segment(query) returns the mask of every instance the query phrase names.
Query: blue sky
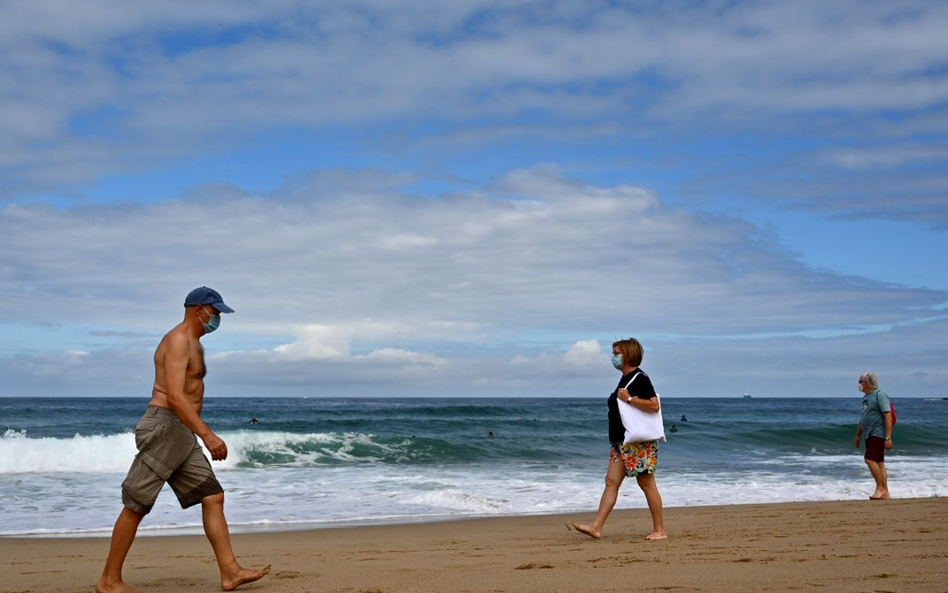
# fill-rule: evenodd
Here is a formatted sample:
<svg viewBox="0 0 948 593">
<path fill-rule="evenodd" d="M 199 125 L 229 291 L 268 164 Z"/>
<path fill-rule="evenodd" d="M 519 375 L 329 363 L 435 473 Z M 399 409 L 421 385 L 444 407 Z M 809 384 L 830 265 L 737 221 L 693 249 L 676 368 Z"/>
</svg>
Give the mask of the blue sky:
<svg viewBox="0 0 948 593">
<path fill-rule="evenodd" d="M 161 336 L 181 319 L 183 298 L 194 286 L 211 285 L 237 310 L 206 343 L 209 396 L 604 396 L 615 386 L 609 346 L 616 337 L 638 336 L 646 346 L 645 367 L 664 396 L 782 396 L 855 397 L 858 373 L 873 369 L 893 397 L 946 397 L 948 352 L 948 194 L 948 5 L 942 2 L 801 2 L 391 1 L 143 2 L 12 0 L 0 5 L 0 396 L 150 395 L 153 350 Z"/>
</svg>

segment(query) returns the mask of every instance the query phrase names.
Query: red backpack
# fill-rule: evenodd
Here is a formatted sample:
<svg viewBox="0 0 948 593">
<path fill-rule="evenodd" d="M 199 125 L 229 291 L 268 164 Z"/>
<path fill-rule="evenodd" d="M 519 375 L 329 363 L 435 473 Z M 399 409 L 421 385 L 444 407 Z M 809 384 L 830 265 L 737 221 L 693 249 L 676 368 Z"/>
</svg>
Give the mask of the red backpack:
<svg viewBox="0 0 948 593">
<path fill-rule="evenodd" d="M 895 409 L 894 404 L 890 398 L 890 410 L 891 423 L 893 427 L 897 422 Z M 877 397 L 876 401 L 878 406 L 879 402 Z M 880 413 L 882 413 L 881 404 L 880 407 Z M 881 390 L 880 393 L 884 393 Z"/>
</svg>

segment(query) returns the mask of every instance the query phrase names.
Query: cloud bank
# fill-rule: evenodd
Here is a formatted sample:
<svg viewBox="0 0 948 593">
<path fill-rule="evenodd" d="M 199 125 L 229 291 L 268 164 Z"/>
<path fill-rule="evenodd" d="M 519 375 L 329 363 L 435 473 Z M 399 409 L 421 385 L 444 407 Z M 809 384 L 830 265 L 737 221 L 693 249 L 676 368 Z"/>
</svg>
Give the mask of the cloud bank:
<svg viewBox="0 0 948 593">
<path fill-rule="evenodd" d="M 67 389 L 113 391 L 148 388 L 150 353 L 161 334 L 180 319 L 183 296 L 202 283 L 218 288 L 238 313 L 224 317 L 224 330 L 205 339 L 213 368 L 220 366 L 225 393 L 305 394 L 311 392 L 345 394 L 373 385 L 401 394 L 474 393 L 494 395 L 536 393 L 579 394 L 592 382 L 609 381 L 609 345 L 614 338 L 636 335 L 650 348 L 645 364 L 659 366 L 676 395 L 697 395 L 735 375 L 751 378 L 763 391 L 794 392 L 793 382 L 812 380 L 814 370 L 840 376 L 861 372 L 858 353 L 880 361 L 882 352 L 899 357 L 901 373 L 934 372 L 918 360 L 909 336 L 944 323 L 945 292 L 890 285 L 808 269 L 769 235 L 743 220 L 692 214 L 665 205 L 655 194 L 637 186 L 598 187 L 567 178 L 551 166 L 513 172 L 475 193 L 428 198 L 390 189 L 361 189 L 357 170 L 348 190 L 337 184 L 332 197 L 296 186 L 293 197 L 192 192 L 187 198 L 152 204 L 118 204 L 65 209 L 11 204 L 2 210 L 0 229 L 4 237 L 0 316 L 13 320 L 26 308 L 42 312 L 45 323 L 65 327 L 72 352 L 23 354 L 5 360 L 5 373 L 18 389 L 38 389 L 37 376 Z M 89 327 L 123 328 L 130 333 L 111 336 L 120 348 L 95 348 Z M 136 369 L 134 382 L 119 371 L 105 387 L 94 377 L 119 363 Z M 773 385 L 776 376 L 789 387 Z"/>
</svg>

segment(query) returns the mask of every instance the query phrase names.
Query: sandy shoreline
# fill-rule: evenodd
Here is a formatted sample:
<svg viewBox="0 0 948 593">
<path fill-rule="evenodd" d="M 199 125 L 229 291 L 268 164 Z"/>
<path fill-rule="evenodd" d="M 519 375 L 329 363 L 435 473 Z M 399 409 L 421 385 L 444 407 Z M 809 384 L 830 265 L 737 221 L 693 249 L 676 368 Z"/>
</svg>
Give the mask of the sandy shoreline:
<svg viewBox="0 0 948 593">
<path fill-rule="evenodd" d="M 650 526 L 647 509 L 614 511 L 602 540 L 595 541 L 567 529 L 565 522 L 589 518 L 592 513 L 474 520 L 234 535 L 234 547 L 241 562 L 249 568 L 272 564 L 274 573 L 240 591 L 279 592 L 323 591 L 356 593 L 677 591 L 704 592 L 825 591 L 834 593 L 887 591 L 948 593 L 948 498 L 769 504 L 665 509 L 665 522 L 671 539 L 660 542 L 641 541 Z M 1 593 L 91 591 L 107 554 L 108 538 L 0 538 Z M 147 592 L 219 591 L 216 567 L 209 544 L 203 536 L 140 537 L 131 550 L 124 574 L 128 583 Z"/>
</svg>

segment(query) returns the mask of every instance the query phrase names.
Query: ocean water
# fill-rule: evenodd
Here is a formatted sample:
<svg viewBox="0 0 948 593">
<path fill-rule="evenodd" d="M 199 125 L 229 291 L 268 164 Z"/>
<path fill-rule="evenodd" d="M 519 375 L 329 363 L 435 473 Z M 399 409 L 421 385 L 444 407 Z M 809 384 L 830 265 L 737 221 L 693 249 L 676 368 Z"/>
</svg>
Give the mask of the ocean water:
<svg viewBox="0 0 948 593">
<path fill-rule="evenodd" d="M 268 531 L 380 523 L 437 521 L 448 518 L 542 514 L 595 510 L 609 458 L 605 396 L 595 399 L 440 399 L 206 398 L 203 418 L 228 443 L 229 458 L 213 465 L 227 493 L 225 510 L 233 532 Z M 666 507 L 866 498 L 874 486 L 861 454 L 852 444 L 860 406 L 859 394 L 844 399 L 700 398 L 662 398 L 667 441 L 660 446 L 657 480 Z M 147 398 L 0 398 L 0 535 L 108 535 L 121 506 L 120 485 L 136 451 L 132 429 L 147 405 Z M 895 399 L 899 418 L 894 433 L 895 449 L 887 454 L 890 488 L 896 497 L 947 496 L 948 400 Z M 141 528 L 141 534 L 192 533 L 202 530 L 199 506 L 182 511 L 167 486 Z M 617 508 L 645 508 L 645 500 L 632 479 L 623 486 Z"/>
</svg>

